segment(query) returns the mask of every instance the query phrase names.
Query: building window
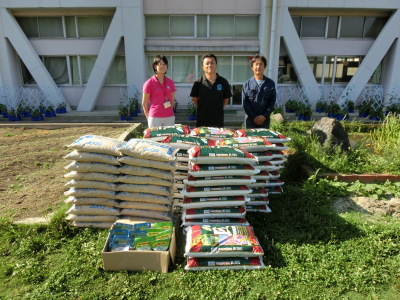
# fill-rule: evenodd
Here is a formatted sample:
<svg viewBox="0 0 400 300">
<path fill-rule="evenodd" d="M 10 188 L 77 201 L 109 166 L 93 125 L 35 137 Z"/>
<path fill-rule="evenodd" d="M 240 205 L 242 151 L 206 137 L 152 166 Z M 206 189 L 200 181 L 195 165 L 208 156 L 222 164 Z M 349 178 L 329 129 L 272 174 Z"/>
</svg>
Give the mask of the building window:
<svg viewBox="0 0 400 300">
<path fill-rule="evenodd" d="M 383 28 L 388 18 L 380 17 L 354 17 L 340 16 L 342 17 L 334 16 L 318 17 L 302 16 L 294 16 L 292 19 L 299 37 L 304 38 L 376 38 Z"/>
<path fill-rule="evenodd" d="M 40 56 L 41 59 L 45 67 L 56 84 L 62 85 L 66 85 L 70 84 L 75 85 L 82 85 L 87 84 L 90 75 L 93 69 L 97 56 Z M 106 78 L 105 83 L 108 84 L 126 84 L 126 71 L 125 56 L 116 56 L 114 59 Z M 24 84 L 35 84 L 37 83 L 21 59 L 21 68 Z"/>
<path fill-rule="evenodd" d="M 363 36 L 364 17 L 341 17 L 340 36 L 342 38 L 362 38 Z"/>
<path fill-rule="evenodd" d="M 25 34 L 29 38 L 63 38 L 64 36 L 63 30 L 62 17 L 18 17 L 16 19 L 21 28 Z"/>
<path fill-rule="evenodd" d="M 171 36 L 174 37 L 194 37 L 194 16 L 170 16 L 170 28 Z"/>
<path fill-rule="evenodd" d="M 281 56 L 279 57 L 278 78 L 277 83 L 282 84 L 297 84 L 298 80 L 297 75 L 291 62 L 290 58 L 287 56 Z"/>
<path fill-rule="evenodd" d="M 365 20 L 364 33 L 364 37 L 367 38 L 376 38 L 379 34 L 383 28 L 386 22 L 386 18 L 381 18 L 383 17 L 378 18 L 372 17 L 367 17 Z"/>
<path fill-rule="evenodd" d="M 145 17 L 146 36 L 149 38 L 160 37 L 180 37 L 203 38 L 258 38 L 258 30 L 259 16 L 216 15 L 174 16 L 158 16 L 153 15 Z"/>
<path fill-rule="evenodd" d="M 323 38 L 325 37 L 326 23 L 326 17 L 302 17 L 301 37 L 318 37 Z"/>
<path fill-rule="evenodd" d="M 73 16 L 67 16 L 63 17 L 17 17 L 16 20 L 25 34 L 29 38 L 76 38 L 80 37 L 89 38 L 94 38 L 105 37 L 111 23 L 112 17 L 110 16 L 95 16 L 85 17 L 81 16 L 77 17 Z"/>
<path fill-rule="evenodd" d="M 65 56 L 56 57 L 52 57 L 44 56 L 42 58 L 44 65 L 55 82 L 57 84 L 69 84 L 69 78 L 68 74 L 67 61 Z"/>
<path fill-rule="evenodd" d="M 80 16 L 74 19 L 77 20 L 78 36 L 79 37 L 89 38 L 98 37 L 98 38 L 106 36 L 108 29 L 111 23 L 112 18 L 110 17 L 94 16 L 86 17 L 82 17 Z"/>
</svg>

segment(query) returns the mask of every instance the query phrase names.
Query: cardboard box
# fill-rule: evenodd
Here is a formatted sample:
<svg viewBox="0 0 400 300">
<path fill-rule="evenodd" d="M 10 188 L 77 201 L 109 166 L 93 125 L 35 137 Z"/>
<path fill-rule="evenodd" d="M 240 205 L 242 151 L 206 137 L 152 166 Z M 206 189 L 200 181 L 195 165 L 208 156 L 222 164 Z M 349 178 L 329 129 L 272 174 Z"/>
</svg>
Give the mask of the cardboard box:
<svg viewBox="0 0 400 300">
<path fill-rule="evenodd" d="M 149 270 L 167 274 L 170 263 L 175 263 L 176 251 L 176 242 L 175 229 L 174 227 L 171 239 L 170 246 L 168 251 L 139 251 L 135 250 L 125 251 L 110 252 L 109 245 L 110 235 L 108 235 L 105 245 L 102 251 L 103 266 L 105 270 L 112 271 L 140 271 Z M 138 221 L 120 220 L 116 222 L 130 224 L 143 223 L 143 221 Z"/>
</svg>

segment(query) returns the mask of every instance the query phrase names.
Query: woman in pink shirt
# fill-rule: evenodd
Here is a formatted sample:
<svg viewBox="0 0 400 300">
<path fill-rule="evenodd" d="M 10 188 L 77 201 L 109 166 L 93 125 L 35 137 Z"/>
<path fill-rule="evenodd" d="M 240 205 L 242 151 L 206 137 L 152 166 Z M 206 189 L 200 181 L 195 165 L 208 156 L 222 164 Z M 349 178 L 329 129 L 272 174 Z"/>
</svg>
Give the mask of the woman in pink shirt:
<svg viewBox="0 0 400 300">
<path fill-rule="evenodd" d="M 176 90 L 173 80 L 165 76 L 168 66 L 168 61 L 166 57 L 162 55 L 157 55 L 154 59 L 153 68 L 155 75 L 148 79 L 143 86 L 143 93 L 142 104 L 143 110 L 148 122 L 148 127 L 172 126 L 175 125 L 175 115 L 173 110 Z"/>
</svg>

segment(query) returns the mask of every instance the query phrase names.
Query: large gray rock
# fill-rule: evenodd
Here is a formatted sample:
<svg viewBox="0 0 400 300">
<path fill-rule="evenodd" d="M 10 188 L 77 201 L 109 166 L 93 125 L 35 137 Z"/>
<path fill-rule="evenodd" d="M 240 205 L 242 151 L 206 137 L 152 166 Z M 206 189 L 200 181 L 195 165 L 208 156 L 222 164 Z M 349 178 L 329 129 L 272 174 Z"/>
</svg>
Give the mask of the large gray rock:
<svg viewBox="0 0 400 300">
<path fill-rule="evenodd" d="M 320 143 L 326 146 L 340 146 L 342 151 L 348 151 L 350 147 L 350 143 L 349 141 L 348 134 L 345 130 L 342 125 L 338 120 L 332 118 L 324 117 L 317 121 L 311 129 L 311 134 L 316 134 Z"/>
</svg>

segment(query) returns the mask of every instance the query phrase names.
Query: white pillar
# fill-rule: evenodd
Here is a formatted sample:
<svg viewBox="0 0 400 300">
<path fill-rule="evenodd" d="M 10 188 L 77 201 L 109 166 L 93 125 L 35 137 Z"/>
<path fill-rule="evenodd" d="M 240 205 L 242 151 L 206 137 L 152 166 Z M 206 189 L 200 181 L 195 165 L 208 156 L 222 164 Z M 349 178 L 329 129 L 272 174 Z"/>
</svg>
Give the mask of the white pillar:
<svg viewBox="0 0 400 300">
<path fill-rule="evenodd" d="M 127 79 L 127 85 L 134 85 L 141 92 L 143 83 L 147 80 L 146 76 L 147 72 L 146 67 L 146 59 L 144 51 L 145 29 L 143 9 L 143 0 L 122 0 L 124 8 L 122 14 L 124 38 Z"/>
<path fill-rule="evenodd" d="M 94 108 L 102 89 L 109 69 L 112 63 L 114 58 L 123 34 L 122 29 L 122 7 L 117 7 L 117 8 L 102 46 L 99 53 L 92 71 L 89 77 L 88 81 L 76 111 L 92 111 Z"/>
<path fill-rule="evenodd" d="M 300 40 L 287 7 L 282 8 L 282 35 L 288 54 L 299 79 L 300 83 L 305 90 L 307 96 L 311 105 L 315 108 L 316 103 L 320 98 L 320 91 L 317 83 L 313 73 L 311 69 L 305 52 Z"/>
<path fill-rule="evenodd" d="M 358 98 L 369 79 L 391 46 L 394 40 L 399 37 L 400 27 L 400 10 L 396 10 L 389 19 L 371 47 L 368 52 L 357 71 L 352 78 L 344 90 L 341 96 L 338 104 L 342 105 L 346 100 L 345 94 L 351 89 L 352 94 L 354 97 L 353 101 Z"/>
</svg>

